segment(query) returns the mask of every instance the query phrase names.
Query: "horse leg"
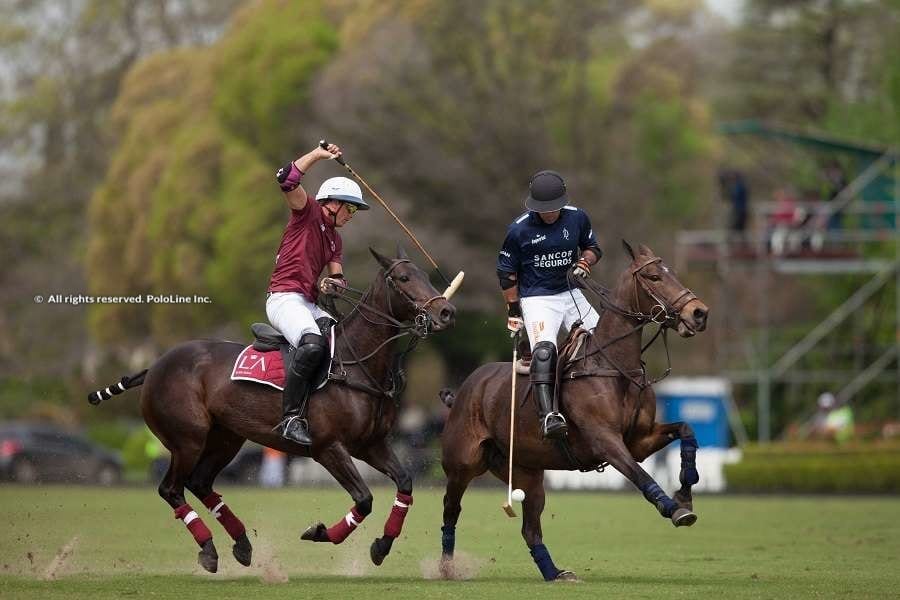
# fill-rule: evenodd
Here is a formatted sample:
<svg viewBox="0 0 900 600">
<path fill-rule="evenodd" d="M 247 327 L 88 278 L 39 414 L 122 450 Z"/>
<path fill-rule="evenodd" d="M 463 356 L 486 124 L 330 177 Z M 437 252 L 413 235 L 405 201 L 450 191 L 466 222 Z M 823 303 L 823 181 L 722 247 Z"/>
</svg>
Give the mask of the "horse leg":
<svg viewBox="0 0 900 600">
<path fill-rule="evenodd" d="M 413 502 L 412 491 L 412 477 L 384 439 L 364 451 L 361 457 L 374 468 L 390 477 L 397 487 L 397 493 L 388 518 L 385 524 L 383 536 L 375 539 L 370 548 L 370 557 L 375 565 L 380 565 L 390 552 L 393 542 L 401 533 L 403 524 L 409 509 Z"/>
<path fill-rule="evenodd" d="M 525 498 L 522 503 L 523 517 L 521 532 L 532 557 L 545 581 L 578 581 L 577 577 L 573 572 L 557 568 L 548 550 L 543 542 L 542 536 L 541 517 L 545 504 L 545 491 L 543 485 L 544 471 L 540 469 L 529 469 L 514 465 L 513 472 L 513 487 L 521 489 L 525 492 Z M 508 483 L 508 468 L 491 465 L 491 472 L 504 483 Z"/>
<path fill-rule="evenodd" d="M 245 440 L 241 437 L 220 427 L 214 427 L 207 438 L 204 450 L 186 483 L 188 488 L 206 507 L 225 529 L 233 540 L 233 555 L 240 564 L 250 567 L 252 554 L 252 546 L 246 534 L 246 528 L 240 520 L 222 500 L 221 495 L 214 491 L 212 487 L 215 479 L 224 467 L 228 465 L 238 452 Z"/>
<path fill-rule="evenodd" d="M 312 525 L 301 535 L 301 539 L 316 542 L 330 542 L 334 544 L 341 544 L 371 512 L 373 498 L 371 493 L 353 463 L 349 453 L 341 443 L 335 442 L 313 457 L 328 470 L 331 474 L 351 496 L 355 504 L 345 516 L 331 527 L 327 527 L 321 522 Z"/>
<path fill-rule="evenodd" d="M 446 579 L 455 579 L 453 564 L 456 536 L 456 527 L 461 511 L 461 500 L 471 480 L 487 471 L 484 448 L 478 439 L 465 437 L 460 441 L 449 432 L 445 431 L 442 461 L 442 466 L 447 478 L 447 483 L 443 502 L 442 553 L 439 569 L 442 577 Z"/>
<path fill-rule="evenodd" d="M 196 542 L 201 548 L 198 554 L 198 562 L 206 570 L 212 573 L 217 571 L 218 556 L 213 541 L 211 532 L 199 516 L 187 502 L 184 496 L 185 481 L 192 470 L 201 452 L 200 445 L 188 442 L 177 448 L 170 448 L 172 456 L 169 468 L 158 488 L 160 496 L 174 508 L 175 518 L 184 522 Z"/>
<path fill-rule="evenodd" d="M 666 424 L 656 423 L 649 434 L 639 440 L 631 446 L 632 456 L 639 462 L 661 449 L 675 439 L 680 439 L 680 451 L 681 465 L 679 475 L 681 487 L 673 497 L 680 507 L 692 510 L 692 500 L 691 487 L 699 481 L 699 475 L 696 465 L 696 453 L 699 447 L 693 431 L 689 424 L 684 422 L 675 422 Z"/>
<path fill-rule="evenodd" d="M 690 509 L 679 506 L 677 502 L 668 496 L 652 478 L 637 463 L 619 435 L 610 431 L 605 431 L 594 437 L 600 454 L 606 457 L 609 463 L 633 483 L 650 503 L 654 505 L 663 517 L 669 518 L 676 527 L 693 525 L 698 518 Z"/>
</svg>

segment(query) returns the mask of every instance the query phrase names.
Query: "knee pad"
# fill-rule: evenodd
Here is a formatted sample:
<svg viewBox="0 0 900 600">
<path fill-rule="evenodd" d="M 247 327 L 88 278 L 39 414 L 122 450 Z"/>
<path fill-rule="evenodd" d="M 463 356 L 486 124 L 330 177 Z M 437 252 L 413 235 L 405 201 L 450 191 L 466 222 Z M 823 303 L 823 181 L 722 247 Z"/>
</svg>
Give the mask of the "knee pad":
<svg viewBox="0 0 900 600">
<path fill-rule="evenodd" d="M 319 334 L 307 333 L 301 337 L 297 348 L 295 352 L 291 368 L 296 375 L 306 378 L 312 375 L 318 367 L 325 354 L 326 344 L 325 338 Z"/>
<path fill-rule="evenodd" d="M 532 360 L 530 368 L 531 380 L 536 383 L 551 383 L 554 379 L 557 360 L 557 351 L 556 347 L 552 342 L 546 341 L 542 341 L 535 345 L 532 355 Z"/>
</svg>

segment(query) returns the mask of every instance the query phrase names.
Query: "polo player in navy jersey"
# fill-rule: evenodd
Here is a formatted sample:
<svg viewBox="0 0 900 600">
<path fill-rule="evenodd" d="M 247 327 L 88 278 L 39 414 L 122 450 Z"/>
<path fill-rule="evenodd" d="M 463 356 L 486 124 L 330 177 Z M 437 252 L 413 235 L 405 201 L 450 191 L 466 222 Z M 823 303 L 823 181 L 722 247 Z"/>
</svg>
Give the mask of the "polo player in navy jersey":
<svg viewBox="0 0 900 600">
<path fill-rule="evenodd" d="M 308 404 L 314 375 L 328 351 L 328 344 L 316 320 L 333 318 L 315 304 L 319 291 L 336 290 L 346 286 L 342 268 L 342 241 L 337 229 L 348 223 L 357 210 L 368 210 L 369 206 L 363 199 L 360 187 L 352 180 L 342 177 L 330 178 L 321 185 L 314 202 L 309 202 L 308 195 L 300 183 L 302 177 L 317 161 L 341 156 L 340 147 L 330 143 L 326 148 L 318 147 L 283 167 L 275 174 L 291 213 L 280 244 L 267 294 L 266 311 L 269 321 L 296 349 L 291 365 L 286 365 L 286 378 L 283 399 L 283 420 L 278 426 L 284 438 L 303 445 L 310 445 L 312 441 L 307 419 Z M 318 276 L 327 266 L 328 274 L 317 287 Z"/>
<path fill-rule="evenodd" d="M 497 273 L 508 308 L 507 328 L 514 333 L 525 327 L 532 352 L 530 376 L 538 406 L 544 437 L 558 439 L 567 435 L 567 423 L 560 413 L 553 389 L 557 357 L 556 339 L 562 324 L 568 330 L 580 319 L 584 328 L 593 331 L 600 317 L 578 289 L 568 289 L 567 272 L 571 267 L 575 276 L 585 278 L 590 275 L 590 267 L 602 257 L 586 212 L 569 204 L 565 182 L 555 171 L 542 171 L 532 176 L 525 204 L 528 211 L 520 216 L 510 225 L 498 258 Z"/>
</svg>

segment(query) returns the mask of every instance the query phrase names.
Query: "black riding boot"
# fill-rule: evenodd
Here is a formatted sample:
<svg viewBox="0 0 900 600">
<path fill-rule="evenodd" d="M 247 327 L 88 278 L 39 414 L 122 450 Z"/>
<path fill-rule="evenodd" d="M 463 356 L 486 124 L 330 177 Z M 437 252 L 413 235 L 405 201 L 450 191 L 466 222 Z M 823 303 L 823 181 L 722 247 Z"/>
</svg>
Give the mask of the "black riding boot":
<svg viewBox="0 0 900 600">
<path fill-rule="evenodd" d="M 310 445 L 312 441 L 307 420 L 308 401 L 312 390 L 312 380 L 325 354 L 325 339 L 321 335 L 309 333 L 302 336 L 287 374 L 283 397 L 283 409 L 284 419 L 278 426 L 284 438 L 302 445 Z"/>
<path fill-rule="evenodd" d="M 542 433 L 545 438 L 562 439 L 567 433 L 567 426 L 565 418 L 558 411 L 554 394 L 554 386 L 557 356 L 556 346 L 550 342 L 544 341 L 537 344 L 534 348 L 530 371 L 530 377 L 538 407 L 542 426 Z"/>
</svg>

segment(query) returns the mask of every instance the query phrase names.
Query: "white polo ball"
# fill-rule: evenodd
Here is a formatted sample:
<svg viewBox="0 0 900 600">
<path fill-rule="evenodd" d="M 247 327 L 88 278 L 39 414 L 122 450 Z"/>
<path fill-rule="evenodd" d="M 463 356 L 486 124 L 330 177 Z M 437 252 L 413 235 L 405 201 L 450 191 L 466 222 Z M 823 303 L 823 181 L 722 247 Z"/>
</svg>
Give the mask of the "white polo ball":
<svg viewBox="0 0 900 600">
<path fill-rule="evenodd" d="M 512 490 L 511 496 L 512 500 L 519 502 L 524 501 L 525 497 L 525 492 L 521 489 L 516 489 Z"/>
</svg>

